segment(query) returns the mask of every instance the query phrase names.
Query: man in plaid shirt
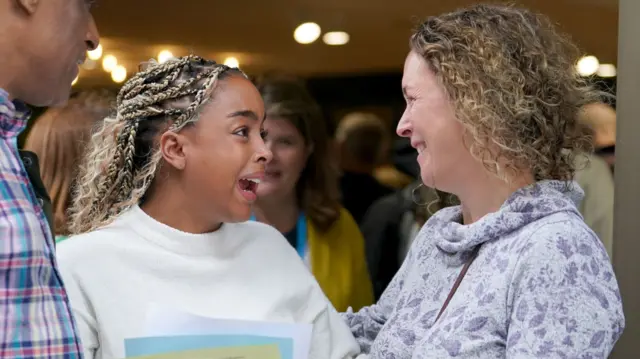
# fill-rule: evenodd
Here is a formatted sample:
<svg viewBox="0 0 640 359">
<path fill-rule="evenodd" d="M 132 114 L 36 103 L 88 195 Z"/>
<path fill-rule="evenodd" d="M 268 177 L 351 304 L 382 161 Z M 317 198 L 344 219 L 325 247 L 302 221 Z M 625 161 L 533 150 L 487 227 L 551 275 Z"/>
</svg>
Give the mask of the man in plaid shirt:
<svg viewBox="0 0 640 359">
<path fill-rule="evenodd" d="M 20 152 L 17 148 L 17 137 L 26 126 L 28 115 L 25 103 L 37 106 L 49 106 L 63 103 L 69 96 L 72 82 L 78 73 L 78 67 L 83 61 L 87 51 L 98 47 L 98 34 L 90 11 L 93 0 L 0 0 L 0 279 L 0 358 L 50 358 L 73 359 L 82 357 L 82 349 L 75 328 L 66 293 L 56 266 L 53 237 L 45 214 L 47 197 L 37 173 L 37 158 L 32 154 Z"/>
</svg>

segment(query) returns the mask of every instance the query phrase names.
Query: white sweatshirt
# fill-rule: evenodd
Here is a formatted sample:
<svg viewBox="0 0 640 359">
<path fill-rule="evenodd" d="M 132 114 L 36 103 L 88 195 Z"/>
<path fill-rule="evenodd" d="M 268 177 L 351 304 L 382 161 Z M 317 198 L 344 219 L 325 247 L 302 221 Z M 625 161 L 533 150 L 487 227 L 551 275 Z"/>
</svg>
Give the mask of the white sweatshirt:
<svg viewBox="0 0 640 359">
<path fill-rule="evenodd" d="M 125 358 L 124 339 L 145 336 L 146 312 L 152 302 L 197 315 L 214 318 L 299 323 L 309 323 L 313 325 L 310 359 L 339 359 L 355 357 L 359 349 L 348 328 L 328 301 L 312 275 L 286 240 L 275 228 L 256 222 L 225 224 L 216 232 L 197 235 L 182 232 L 154 220 L 137 206 L 123 214 L 109 226 L 93 232 L 73 237 L 59 244 L 57 251 L 58 262 L 88 359 Z"/>
</svg>

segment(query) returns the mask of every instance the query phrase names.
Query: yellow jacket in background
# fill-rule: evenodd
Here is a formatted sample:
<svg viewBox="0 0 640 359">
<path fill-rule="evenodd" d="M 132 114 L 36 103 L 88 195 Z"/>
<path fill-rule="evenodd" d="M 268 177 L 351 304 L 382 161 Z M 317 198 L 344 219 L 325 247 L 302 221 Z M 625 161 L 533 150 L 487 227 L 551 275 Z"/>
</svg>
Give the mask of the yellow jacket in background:
<svg viewBox="0 0 640 359">
<path fill-rule="evenodd" d="M 367 269 L 364 244 L 364 239 L 355 221 L 346 209 L 342 208 L 339 219 L 324 233 L 320 232 L 307 217 L 307 232 L 311 270 L 327 297 L 338 311 L 343 312 L 350 306 L 356 311 L 365 306 L 373 304 L 374 300 L 371 280 Z"/>
</svg>

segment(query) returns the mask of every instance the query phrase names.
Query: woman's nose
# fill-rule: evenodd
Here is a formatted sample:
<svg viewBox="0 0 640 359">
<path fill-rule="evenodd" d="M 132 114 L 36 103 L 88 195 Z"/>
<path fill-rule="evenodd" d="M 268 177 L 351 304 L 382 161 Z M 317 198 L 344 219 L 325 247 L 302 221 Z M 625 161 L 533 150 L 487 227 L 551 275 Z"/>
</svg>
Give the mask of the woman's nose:
<svg viewBox="0 0 640 359">
<path fill-rule="evenodd" d="M 412 126 L 410 121 L 406 115 L 403 115 L 398 124 L 396 130 L 397 135 L 401 137 L 410 137 L 412 133 Z"/>
<path fill-rule="evenodd" d="M 259 147 L 256 152 L 257 161 L 259 162 L 261 161 L 267 163 L 269 163 L 273 158 L 273 154 L 269 146 L 263 142 Z"/>
</svg>

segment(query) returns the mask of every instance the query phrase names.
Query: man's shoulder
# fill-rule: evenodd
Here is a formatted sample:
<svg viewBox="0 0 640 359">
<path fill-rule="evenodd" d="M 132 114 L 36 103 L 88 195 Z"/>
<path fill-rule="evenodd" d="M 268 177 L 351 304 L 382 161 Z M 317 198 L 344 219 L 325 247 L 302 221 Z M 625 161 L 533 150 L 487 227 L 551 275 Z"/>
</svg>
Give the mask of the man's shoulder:
<svg viewBox="0 0 640 359">
<path fill-rule="evenodd" d="M 11 170 L 16 171 L 19 167 L 19 162 L 20 160 L 19 153 L 14 143 L 13 144 L 14 139 L 10 138 L 5 138 L 0 135 L 0 172 L 11 171 Z"/>
<path fill-rule="evenodd" d="M 37 219 L 36 210 L 30 196 L 29 190 L 30 182 L 28 175 L 19 164 L 21 160 L 16 152 L 11 151 L 9 146 L 6 140 L 0 138 L 0 176 L 0 208 L 2 209 L 0 217 L 14 216 L 27 217 L 33 215 Z"/>
<path fill-rule="evenodd" d="M 7 153 L 7 145 L 5 140 L 0 139 L 0 167 L 0 208 L 2 208 L 2 216 L 15 215 L 26 215 L 35 211 L 33 204 L 30 200 L 28 187 L 30 182 L 28 176 L 16 162 L 21 160 L 11 152 Z M 15 158 L 8 158 L 12 156 Z"/>
</svg>

